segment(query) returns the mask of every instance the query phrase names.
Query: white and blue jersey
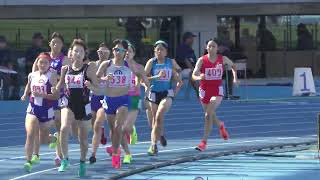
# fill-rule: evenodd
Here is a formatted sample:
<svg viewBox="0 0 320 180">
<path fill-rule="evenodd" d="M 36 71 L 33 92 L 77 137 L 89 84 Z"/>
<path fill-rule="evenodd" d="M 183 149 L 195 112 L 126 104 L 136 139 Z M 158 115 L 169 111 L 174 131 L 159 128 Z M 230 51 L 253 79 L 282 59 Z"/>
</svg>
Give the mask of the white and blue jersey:
<svg viewBox="0 0 320 180">
<path fill-rule="evenodd" d="M 112 63 L 112 61 L 110 61 L 108 65 L 108 67 L 105 74 L 112 74 L 112 80 L 109 81 L 108 86 L 110 88 L 129 88 L 131 80 L 131 70 L 128 64 L 125 60 L 123 66 L 117 66 Z M 103 104 L 102 106 L 104 107 L 106 114 L 116 114 L 118 108 L 122 106 L 127 107 L 128 107 L 129 101 L 129 97 L 127 93 L 126 95 L 114 97 L 104 96 Z"/>
<path fill-rule="evenodd" d="M 27 113 L 31 114 L 36 116 L 40 122 L 46 122 L 53 119 L 54 118 L 53 107 L 53 103 L 54 101 L 40 97 L 36 97 L 32 95 L 30 97 L 30 102 L 27 109 Z M 43 74 L 39 76 L 39 72 L 34 72 L 29 74 L 30 87 L 32 92 L 37 92 L 43 94 L 51 94 L 51 90 L 52 84 L 51 86 L 50 79 L 52 74 L 53 73 L 49 71 L 45 74 Z"/>
</svg>

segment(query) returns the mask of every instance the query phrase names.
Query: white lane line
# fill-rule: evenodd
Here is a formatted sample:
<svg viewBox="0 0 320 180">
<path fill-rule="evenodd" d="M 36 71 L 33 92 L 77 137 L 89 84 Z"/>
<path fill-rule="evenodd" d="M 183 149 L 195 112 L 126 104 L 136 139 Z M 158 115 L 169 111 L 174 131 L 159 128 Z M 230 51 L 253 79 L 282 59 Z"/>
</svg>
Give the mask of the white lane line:
<svg viewBox="0 0 320 180">
<path fill-rule="evenodd" d="M 228 144 L 238 144 L 249 143 L 262 142 L 266 142 L 264 141 L 270 142 L 270 139 L 259 139 L 255 140 L 249 140 L 232 143 L 226 142 L 227 143 L 216 144 L 208 145 L 208 147 L 215 146 L 222 146 Z M 21 176 L 16 177 L 11 179 L 11 180 L 15 180 L 20 179 L 31 176 L 38 174 L 42 174 L 42 173 L 58 169 L 59 168 L 52 168 L 44 170 L 43 170 Z M 193 147 L 178 148 L 166 150 L 158 151 L 161 152 L 172 152 L 176 151 L 190 149 L 192 149 L 196 146 L 191 146 Z M 146 153 L 135 153 L 137 154 L 133 154 L 133 156 L 137 156 L 146 155 Z M 294 137 L 290 137 L 286 138 L 282 138 L 281 140 L 287 139 L 291 139 Z M 305 137 L 297 137 L 297 139 L 305 139 Z M 151 142 L 141 142 L 141 144 L 144 144 L 149 143 Z M 108 158 L 100 159 L 102 160 L 106 160 L 111 158 L 109 157 Z M 75 163 L 77 164 L 73 164 L 72 166 L 79 165 L 79 163 Z"/>
</svg>

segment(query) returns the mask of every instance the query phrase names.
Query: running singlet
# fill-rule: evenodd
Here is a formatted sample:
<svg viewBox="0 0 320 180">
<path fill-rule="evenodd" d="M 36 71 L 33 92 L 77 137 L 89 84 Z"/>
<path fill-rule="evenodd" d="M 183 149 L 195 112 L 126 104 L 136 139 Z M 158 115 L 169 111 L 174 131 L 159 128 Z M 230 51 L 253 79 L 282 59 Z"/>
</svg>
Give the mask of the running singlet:
<svg viewBox="0 0 320 180">
<path fill-rule="evenodd" d="M 130 96 L 139 96 L 140 94 L 140 90 L 139 85 L 137 88 L 136 76 L 132 71 L 131 73 L 131 77 L 130 86 L 128 94 Z M 135 66 L 136 70 L 138 67 L 139 66 Z"/>
<path fill-rule="evenodd" d="M 53 72 L 48 71 L 48 72 L 39 76 L 39 73 L 37 72 L 33 72 L 29 74 L 31 92 L 35 92 L 43 94 L 51 94 L 51 89 L 52 85 L 51 85 L 49 80 L 50 80 L 52 73 Z M 32 94 L 30 97 L 30 102 L 38 106 L 48 107 L 52 106 L 53 102 L 52 100 L 45 99 L 41 97 L 34 97 Z"/>
<path fill-rule="evenodd" d="M 205 79 L 200 81 L 200 88 L 207 91 L 208 90 L 214 90 L 221 86 L 222 84 L 222 77 L 224 69 L 223 66 L 223 57 L 222 55 L 218 55 L 216 60 L 214 63 L 210 62 L 207 55 L 205 55 L 202 57 L 203 61 L 202 68 L 201 66 L 200 72 L 205 75 Z"/>
<path fill-rule="evenodd" d="M 112 74 L 113 79 L 109 81 L 108 86 L 108 87 L 113 88 L 121 88 L 128 87 L 130 86 L 131 76 L 131 71 L 129 67 L 128 68 L 128 64 L 125 60 L 124 62 L 124 66 L 116 66 L 110 61 L 105 75 Z"/>
<path fill-rule="evenodd" d="M 57 58 L 53 58 L 50 56 L 51 57 L 51 61 L 50 66 L 52 69 L 56 70 L 58 75 L 62 74 L 61 73 L 61 70 L 64 58 L 64 54 L 61 53 Z"/>
<path fill-rule="evenodd" d="M 151 75 L 153 76 L 158 75 L 160 71 L 164 71 L 165 72 L 163 76 L 162 75 L 159 79 L 153 80 L 151 82 L 151 91 L 156 92 L 166 91 L 170 89 L 171 89 L 171 82 L 173 65 L 172 64 L 172 60 L 168 58 L 166 58 L 164 63 L 162 64 L 158 64 L 156 58 L 153 58 L 152 63 Z"/>
<path fill-rule="evenodd" d="M 89 102 L 89 97 L 90 91 L 84 84 L 85 80 L 89 80 L 86 75 L 86 73 L 88 66 L 87 64 L 84 64 L 82 68 L 79 70 L 77 71 L 73 70 L 69 65 L 68 67 L 67 74 L 66 72 L 65 78 L 66 90 L 67 88 L 66 94 L 70 100 L 74 102 L 75 101 L 79 102 L 79 99 L 83 98 L 83 103 L 85 103 L 85 104 Z"/>
</svg>

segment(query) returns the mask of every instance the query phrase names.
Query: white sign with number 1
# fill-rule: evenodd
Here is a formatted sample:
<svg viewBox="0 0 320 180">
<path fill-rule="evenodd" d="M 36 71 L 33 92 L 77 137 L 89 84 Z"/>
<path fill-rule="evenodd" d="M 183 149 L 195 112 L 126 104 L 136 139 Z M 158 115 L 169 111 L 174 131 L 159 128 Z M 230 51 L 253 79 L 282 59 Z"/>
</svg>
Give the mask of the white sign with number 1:
<svg viewBox="0 0 320 180">
<path fill-rule="evenodd" d="M 312 73 L 311 68 L 295 68 L 294 77 L 293 92 L 293 96 L 312 96 L 316 95 L 315 86 L 313 77 Z"/>
</svg>

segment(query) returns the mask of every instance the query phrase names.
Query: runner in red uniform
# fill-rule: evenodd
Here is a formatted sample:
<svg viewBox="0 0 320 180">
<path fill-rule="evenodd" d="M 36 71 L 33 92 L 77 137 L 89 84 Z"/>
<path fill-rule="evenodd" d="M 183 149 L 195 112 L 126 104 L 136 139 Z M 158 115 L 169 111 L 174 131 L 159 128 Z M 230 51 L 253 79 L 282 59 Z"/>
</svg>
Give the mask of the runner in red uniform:
<svg viewBox="0 0 320 180">
<path fill-rule="evenodd" d="M 223 139 L 227 140 L 229 136 L 224 126 L 224 123 L 216 118 L 216 109 L 220 104 L 223 98 L 223 86 L 222 77 L 224 69 L 224 64 L 232 67 L 233 74 L 234 78 L 234 83 L 237 83 L 237 78 L 235 65 L 233 63 L 230 59 L 224 56 L 217 54 L 218 44 L 213 40 L 209 40 L 206 48 L 209 53 L 199 58 L 197 62 L 194 70 L 192 76 L 193 80 L 200 80 L 199 95 L 201 102 L 203 108 L 205 113 L 205 120 L 204 135 L 202 140 L 200 144 L 196 148 L 197 150 L 202 151 L 206 150 L 207 140 L 212 130 L 213 123 L 218 127 L 219 127 L 220 133 Z"/>
</svg>

